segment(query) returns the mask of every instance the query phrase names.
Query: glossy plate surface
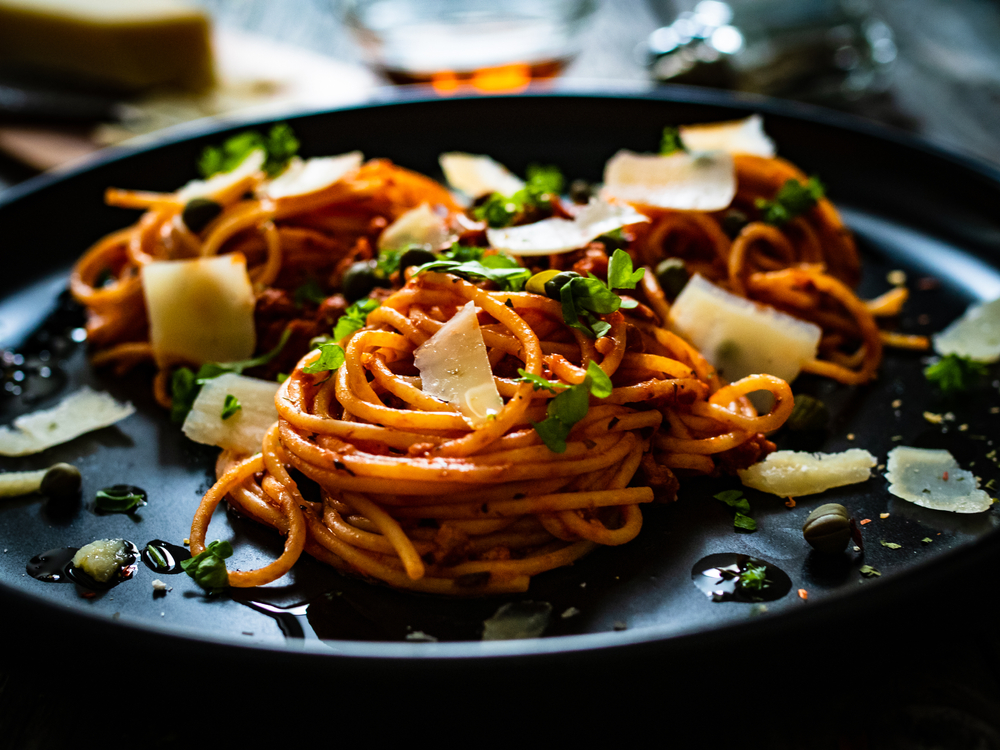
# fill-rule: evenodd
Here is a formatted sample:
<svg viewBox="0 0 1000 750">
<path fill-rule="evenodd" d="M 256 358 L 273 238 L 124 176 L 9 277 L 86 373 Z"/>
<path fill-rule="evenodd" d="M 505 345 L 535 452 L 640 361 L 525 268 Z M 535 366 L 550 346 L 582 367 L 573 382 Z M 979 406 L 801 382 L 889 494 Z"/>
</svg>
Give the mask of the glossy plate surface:
<svg viewBox="0 0 1000 750">
<path fill-rule="evenodd" d="M 55 391 L 33 403 L 5 392 L 0 401 L 0 423 L 55 401 L 59 394 L 85 383 L 136 404 L 137 413 L 125 421 L 34 457 L 0 460 L 1 470 L 37 468 L 63 459 L 79 465 L 84 477 L 82 502 L 65 509 L 36 496 L 5 500 L 0 508 L 0 594 L 12 633 L 53 622 L 152 650 L 212 648 L 251 657 L 412 661 L 601 651 L 645 644 L 667 649 L 742 639 L 759 628 L 797 627 L 816 617 L 863 610 L 880 598 L 912 596 L 915 583 L 960 570 L 997 539 L 995 510 L 964 516 L 921 509 L 889 495 L 880 471 L 865 483 L 786 505 L 781 499 L 747 491 L 760 530 L 752 534 L 734 533 L 731 511 L 710 495 L 739 484 L 730 479 L 687 481 L 676 504 L 646 508 L 640 538 L 621 548 L 600 549 L 577 565 L 538 576 L 525 596 L 455 601 L 404 593 L 344 576 L 304 557 L 289 577 L 266 588 L 208 597 L 186 576 L 158 576 L 173 588 L 164 596 L 153 596 L 153 572 L 140 563 L 133 579 L 91 598 L 72 584 L 44 583 L 25 575 L 27 561 L 41 552 L 119 536 L 141 547 L 155 538 L 178 544 L 188 535 L 193 510 L 213 479 L 214 451 L 188 442 L 152 400 L 148 372 L 121 379 L 88 368 L 83 346 L 46 337 L 71 333 L 81 320 L 71 308 L 56 310 L 72 261 L 103 234 L 135 221 L 136 214 L 102 205 L 106 186 L 170 191 L 192 178 L 200 149 L 248 125 L 244 122 L 224 130 L 204 128 L 137 150 L 107 156 L 61 177 L 46 177 L 8 192 L 0 203 L 5 272 L 0 280 L 0 344 L 40 368 L 48 365 Z M 820 178 L 857 237 L 866 264 L 860 295 L 870 298 L 888 289 L 887 272 L 905 270 L 912 294 L 897 329 L 913 334 L 939 331 L 971 303 L 1000 297 L 1000 175 L 911 139 L 828 114 L 787 104 L 666 91 L 654 94 L 539 93 L 515 97 L 393 100 L 359 108 L 288 116 L 306 156 L 336 154 L 356 149 L 439 178 L 437 155 L 444 150 L 489 154 L 521 175 L 529 163 L 556 164 L 569 179 L 599 180 L 605 160 L 620 148 L 655 151 L 664 125 L 731 119 L 759 110 L 782 155 Z M 855 389 L 803 376 L 794 389 L 823 397 L 835 415 L 829 432 L 808 439 L 780 434 L 779 447 L 831 451 L 863 446 L 880 459 L 894 446 L 946 447 L 986 482 L 999 480 L 994 444 L 1000 396 L 989 380 L 961 399 L 943 399 L 922 377 L 924 354 L 889 350 L 876 383 Z M 791 577 L 791 593 L 766 605 L 766 614 L 743 602 L 715 603 L 692 584 L 692 569 L 705 555 L 742 552 L 775 564 Z M 824 502 L 842 502 L 863 525 L 864 553 L 850 552 L 832 562 L 813 554 L 800 535 L 803 518 Z M 542 639 L 480 643 L 483 621 L 508 601 L 550 605 L 551 619 Z M 220 509 L 209 537 L 233 539 L 241 568 L 277 555 L 282 541 L 271 532 Z M 147 489 L 150 502 L 132 516 L 94 512 L 95 490 L 119 482 Z M 19 366 L 8 358 L 4 381 L 12 383 Z M 929 422 L 923 412 L 948 415 L 940 425 Z M 866 563 L 882 575 L 868 578 L 858 572 Z"/>
</svg>

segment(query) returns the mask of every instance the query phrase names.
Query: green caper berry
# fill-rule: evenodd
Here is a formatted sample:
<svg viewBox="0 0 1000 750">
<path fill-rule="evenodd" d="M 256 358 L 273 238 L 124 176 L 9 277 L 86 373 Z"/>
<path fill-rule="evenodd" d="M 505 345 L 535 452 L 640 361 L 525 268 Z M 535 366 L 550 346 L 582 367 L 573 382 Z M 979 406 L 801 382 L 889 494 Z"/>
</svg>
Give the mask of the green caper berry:
<svg viewBox="0 0 1000 750">
<path fill-rule="evenodd" d="M 557 274 L 547 281 L 545 283 L 543 288 L 546 296 L 557 301 L 561 299 L 560 293 L 562 288 L 574 278 L 580 277 L 580 274 L 572 271 L 564 271 Z"/>
<path fill-rule="evenodd" d="M 42 493 L 55 500 L 71 499 L 79 493 L 82 481 L 81 474 L 77 467 L 66 463 L 58 463 L 49 468 L 43 477 L 40 488 Z"/>
<path fill-rule="evenodd" d="M 658 263 L 655 270 L 656 279 L 668 300 L 673 301 L 680 293 L 689 280 L 690 275 L 683 260 L 679 258 L 667 258 Z"/>
<path fill-rule="evenodd" d="M 186 203 L 182 213 L 182 220 L 189 230 L 196 234 L 200 234 L 222 211 L 222 206 L 216 202 L 205 198 L 194 198 Z"/>
<path fill-rule="evenodd" d="M 826 427 L 830 418 L 830 414 L 824 402 L 806 394 L 796 394 L 794 398 L 794 404 L 793 409 L 785 423 L 789 430 L 798 431 L 819 430 Z"/>
<path fill-rule="evenodd" d="M 803 524 L 803 534 L 805 539 L 813 548 L 822 553 L 829 554 L 836 554 L 842 552 L 851 538 L 851 518 L 846 508 L 840 504 L 830 503 L 818 507 L 811 512 Z"/>
<path fill-rule="evenodd" d="M 367 296 L 375 287 L 385 287 L 390 285 L 387 279 L 381 278 L 377 273 L 377 261 L 372 260 L 368 261 L 359 261 L 351 265 L 344 274 L 342 281 L 342 292 L 348 302 L 354 302 Z"/>
<path fill-rule="evenodd" d="M 737 209 L 730 209 L 725 212 L 721 222 L 721 227 L 726 234 L 730 239 L 734 239 L 749 222 L 748 216 L 743 212 Z"/>
<path fill-rule="evenodd" d="M 438 259 L 436 255 L 429 250 L 419 247 L 411 247 L 400 256 L 399 265 L 399 272 L 401 283 L 406 277 L 406 271 L 409 267 L 420 266 L 434 261 Z"/>
</svg>

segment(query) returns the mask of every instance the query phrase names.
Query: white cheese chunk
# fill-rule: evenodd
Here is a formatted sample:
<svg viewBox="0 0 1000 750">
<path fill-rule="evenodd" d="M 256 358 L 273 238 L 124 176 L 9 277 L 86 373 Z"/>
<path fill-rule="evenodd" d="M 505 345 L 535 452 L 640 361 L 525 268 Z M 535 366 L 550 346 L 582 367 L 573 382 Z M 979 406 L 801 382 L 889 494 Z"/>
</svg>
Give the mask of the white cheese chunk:
<svg viewBox="0 0 1000 750">
<path fill-rule="evenodd" d="M 640 154 L 623 150 L 613 156 L 605 165 L 602 197 L 661 208 L 683 210 L 713 211 L 728 207 L 736 194 L 735 164 L 731 155 L 723 151 L 692 153 L 680 151 L 668 155 Z"/>
<path fill-rule="evenodd" d="M 23 415 L 14 420 L 12 428 L 0 425 L 0 455 L 11 456 L 30 455 L 69 441 L 83 434 L 109 426 L 132 414 L 135 410 L 131 403 L 120 403 L 107 393 L 94 391 L 87 386 L 63 399 L 56 407 Z"/>
<path fill-rule="evenodd" d="M 942 355 L 954 354 L 985 362 L 995 362 L 1000 360 L 1000 298 L 987 303 L 972 306 L 959 318 L 940 333 L 933 336 L 933 343 L 935 351 Z"/>
<path fill-rule="evenodd" d="M 421 376 L 422 390 L 429 395 L 454 405 L 473 426 L 479 426 L 503 409 L 503 401 L 498 392 L 477 318 L 478 309 L 470 302 L 414 352 L 414 363 Z"/>
<path fill-rule="evenodd" d="M 889 493 L 923 507 L 960 513 L 977 513 L 989 508 L 992 502 L 990 496 L 978 487 L 978 481 L 972 473 L 961 468 L 949 451 L 898 446 L 888 453 L 886 480 L 890 481 Z"/>
<path fill-rule="evenodd" d="M 495 192 L 504 195 L 511 195 L 524 187 L 525 183 L 514 175 L 505 167 L 488 156 L 454 152 L 440 154 L 439 162 L 448 184 L 453 188 L 473 198 Z"/>
<path fill-rule="evenodd" d="M 803 452 L 783 450 L 770 453 L 765 460 L 737 472 L 744 486 L 784 497 L 796 497 L 819 493 L 831 488 L 863 482 L 870 478 L 870 469 L 876 465 L 876 458 L 864 449 L 850 449 L 844 452 L 832 454 Z"/>
<path fill-rule="evenodd" d="M 614 204 L 595 199 L 579 211 L 573 220 L 555 217 L 524 225 L 499 229 L 487 229 L 487 238 L 491 247 L 516 255 L 527 256 L 557 254 L 569 252 L 585 246 L 597 237 L 625 226 L 648 221 L 647 217 L 626 204 Z"/>
<path fill-rule="evenodd" d="M 763 131 L 763 119 L 758 113 L 741 120 L 682 126 L 678 128 L 680 139 L 686 148 L 693 152 L 721 150 L 734 154 L 742 153 L 771 158 L 776 155 L 776 145 Z"/>
<path fill-rule="evenodd" d="M 457 238 L 457 234 L 450 231 L 445 218 L 439 215 L 427 204 L 423 204 L 406 212 L 400 216 L 382 232 L 378 239 L 378 247 L 380 251 L 395 250 L 403 250 L 414 245 L 432 251 L 448 246 Z"/>
<path fill-rule="evenodd" d="M 295 156 L 282 173 L 272 180 L 262 185 L 258 192 L 261 197 L 277 199 L 310 194 L 329 187 L 360 168 L 364 158 L 360 151 L 354 151 L 339 156 L 321 157 L 304 160 Z"/>
<path fill-rule="evenodd" d="M 252 357 L 256 342 L 254 319 L 255 296 L 247 272 L 243 254 L 233 253 L 216 257 L 149 263 L 142 268 L 141 277 L 149 321 L 150 340 L 157 361 L 162 367 L 179 361 L 193 363 L 238 361 Z"/>
<path fill-rule="evenodd" d="M 261 170 L 266 160 L 266 153 L 260 149 L 255 149 L 248 154 L 240 164 L 230 171 L 216 174 L 205 180 L 195 180 L 186 184 L 176 193 L 176 197 L 185 203 L 195 198 L 205 198 L 219 201 L 225 203 L 238 195 L 230 195 L 238 185 Z"/>
<path fill-rule="evenodd" d="M 727 292 L 696 273 L 686 285 L 670 310 L 669 325 L 677 333 L 692 343 L 727 381 L 733 382 L 751 374 L 770 374 L 790 382 L 798 375 L 803 364 L 815 358 L 822 331 L 817 326 Z"/>
<path fill-rule="evenodd" d="M 73 557 L 73 565 L 80 568 L 98 582 L 104 583 L 111 579 L 128 561 L 129 555 L 126 543 L 121 539 L 101 539 L 90 543 L 79 549 Z"/>
<path fill-rule="evenodd" d="M 260 451 L 263 438 L 268 430 L 279 419 L 275 404 L 275 396 L 279 385 L 275 382 L 230 373 L 208 380 L 201 389 L 182 427 L 184 434 L 193 441 L 216 446 L 242 454 L 251 455 Z M 240 409 L 226 419 L 221 418 L 227 395 L 231 395 L 238 400 Z"/>
</svg>

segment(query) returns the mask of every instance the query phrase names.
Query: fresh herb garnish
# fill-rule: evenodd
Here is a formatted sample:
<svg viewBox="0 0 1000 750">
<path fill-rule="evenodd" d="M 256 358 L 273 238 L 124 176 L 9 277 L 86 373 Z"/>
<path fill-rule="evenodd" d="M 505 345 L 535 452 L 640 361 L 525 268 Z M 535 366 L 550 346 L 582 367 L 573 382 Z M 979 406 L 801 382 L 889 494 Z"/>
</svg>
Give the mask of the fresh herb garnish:
<svg viewBox="0 0 1000 750">
<path fill-rule="evenodd" d="M 218 591 L 228 586 L 228 573 L 225 563 L 225 559 L 231 557 L 233 553 L 232 545 L 227 541 L 217 541 L 208 544 L 203 552 L 189 559 L 181 561 L 181 567 L 200 586 L 209 591 Z"/>
<path fill-rule="evenodd" d="M 276 346 L 268 352 L 256 358 L 237 362 L 225 363 L 204 363 L 195 374 L 190 368 L 182 367 L 174 371 L 171 378 L 171 420 L 176 423 L 183 423 L 204 383 L 223 374 L 230 373 L 241 374 L 244 370 L 266 364 L 279 354 L 286 344 L 291 334 L 291 328 L 286 328 Z"/>
<path fill-rule="evenodd" d="M 314 362 L 304 367 L 303 372 L 309 374 L 313 374 L 321 372 L 334 371 L 338 369 L 345 361 L 345 352 L 337 343 L 322 343 L 317 347 L 320 352 L 319 358 Z"/>
<path fill-rule="evenodd" d="M 422 265 L 414 271 L 414 275 L 429 271 L 452 274 L 473 281 L 484 279 L 494 282 L 504 291 L 518 292 L 523 290 L 525 284 L 532 274 L 530 270 L 519 265 L 514 259 L 502 254 L 483 255 L 480 260 L 472 260 L 461 262 L 450 260 L 440 260 Z"/>
<path fill-rule="evenodd" d="M 377 260 L 375 270 L 378 275 L 387 278 L 399 269 L 400 260 L 405 250 L 401 249 L 388 249 L 381 251 Z"/>
<path fill-rule="evenodd" d="M 256 131 L 247 131 L 231 137 L 218 147 L 207 147 L 202 153 L 198 163 L 198 168 L 203 177 L 207 178 L 221 172 L 229 172 L 238 166 L 253 150 L 263 150 L 265 154 L 264 172 L 273 177 L 280 173 L 298 150 L 299 144 L 288 124 L 276 124 L 266 136 Z"/>
<path fill-rule="evenodd" d="M 518 215 L 530 208 L 536 208 L 546 210 L 550 208 L 552 200 L 562 192 L 565 178 L 555 166 L 544 167 L 532 165 L 527 168 L 527 181 L 524 187 L 510 196 L 494 193 L 489 196 L 484 203 L 474 209 L 473 214 L 475 218 L 486 221 L 490 227 L 499 228 L 511 225 Z"/>
<path fill-rule="evenodd" d="M 881 575 L 880 571 L 867 564 L 862 566 L 858 569 L 860 574 L 866 577 L 875 577 Z"/>
<path fill-rule="evenodd" d="M 222 420 L 226 420 L 230 418 L 243 408 L 242 407 L 238 399 L 232 394 L 227 394 L 225 397 L 223 407 L 220 415 Z"/>
<path fill-rule="evenodd" d="M 326 300 L 327 296 L 319 282 L 316 278 L 311 277 L 296 289 L 293 294 L 293 300 L 297 308 L 301 308 L 307 303 L 320 304 Z"/>
<path fill-rule="evenodd" d="M 370 298 L 363 298 L 349 306 L 342 316 L 337 320 L 333 332 L 333 342 L 338 342 L 366 325 L 368 315 L 381 305 L 377 300 Z"/>
<path fill-rule="evenodd" d="M 771 583 L 766 577 L 767 570 L 765 565 L 758 565 L 748 560 L 745 565 L 739 576 L 739 584 L 744 590 L 761 591 Z"/>
<path fill-rule="evenodd" d="M 740 529 L 751 532 L 756 530 L 757 526 L 756 521 L 748 515 L 750 511 L 750 506 L 748 501 L 740 490 L 727 490 L 714 495 L 713 497 L 731 507 L 735 510 L 734 523 L 734 528 Z"/>
<path fill-rule="evenodd" d="M 688 150 L 681 138 L 679 130 L 676 126 L 668 126 L 663 129 L 660 148 L 660 155 L 669 155 L 677 151 L 686 151 Z"/>
<path fill-rule="evenodd" d="M 444 259 L 460 262 L 475 261 L 482 260 L 488 248 L 472 246 L 465 246 L 455 242 L 450 249 L 441 254 Z"/>
<path fill-rule="evenodd" d="M 608 271 L 608 288 L 613 290 L 618 289 L 634 289 L 645 273 L 645 268 L 640 268 L 634 271 L 631 256 L 619 247 L 614 251 L 609 262 Z"/>
<path fill-rule="evenodd" d="M 935 384 L 944 394 L 952 394 L 966 390 L 979 378 L 985 375 L 987 371 L 986 363 L 956 354 L 949 354 L 924 369 L 924 374 L 927 380 Z"/>
<path fill-rule="evenodd" d="M 811 177 L 804 183 L 794 179 L 790 179 L 781 187 L 773 200 L 759 198 L 755 201 L 755 205 L 762 213 L 762 221 L 773 225 L 780 226 L 795 218 L 811 209 L 825 194 L 825 188 L 816 177 Z"/>
<path fill-rule="evenodd" d="M 899 549 L 903 546 L 898 543 L 888 542 L 884 540 L 880 540 L 880 544 L 884 547 L 891 549 Z"/>
<path fill-rule="evenodd" d="M 523 368 L 518 368 L 518 372 L 520 377 L 516 379 L 519 382 L 527 382 L 533 385 L 534 390 L 545 390 L 552 393 L 558 393 L 557 388 L 562 385 L 548 380 L 543 377 L 526 372 Z"/>
<path fill-rule="evenodd" d="M 145 497 L 143 493 L 135 491 L 133 487 L 126 485 L 118 485 L 98 490 L 95 497 L 95 504 L 98 509 L 111 512 L 129 512 L 145 503 Z"/>
<path fill-rule="evenodd" d="M 567 447 L 566 439 L 574 426 L 587 415 L 589 407 L 589 397 L 606 398 L 611 394 L 613 386 L 610 379 L 594 361 L 589 362 L 583 383 L 567 387 L 548 403 L 545 420 L 532 424 L 540 438 L 549 449 L 556 453 L 564 453 Z M 522 377 L 535 385 L 537 381 L 522 371 Z"/>
</svg>

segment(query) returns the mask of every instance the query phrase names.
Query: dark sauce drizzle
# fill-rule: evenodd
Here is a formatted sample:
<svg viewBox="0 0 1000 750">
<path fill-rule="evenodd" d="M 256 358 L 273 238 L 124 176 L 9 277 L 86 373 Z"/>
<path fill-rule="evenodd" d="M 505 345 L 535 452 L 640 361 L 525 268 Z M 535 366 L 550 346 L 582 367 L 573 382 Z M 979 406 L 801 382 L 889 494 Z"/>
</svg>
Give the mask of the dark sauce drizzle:
<svg viewBox="0 0 1000 750">
<path fill-rule="evenodd" d="M 142 562 L 149 568 L 157 573 L 170 575 L 182 573 L 181 562 L 191 558 L 190 551 L 182 546 L 172 544 L 158 539 L 154 539 L 148 543 L 141 553 Z M 157 556 L 166 564 L 161 564 Z"/>
<path fill-rule="evenodd" d="M 51 549 L 31 558 L 26 566 L 26 573 L 39 581 L 59 583 L 75 583 L 86 589 L 94 591 L 106 591 L 133 577 L 136 571 L 140 550 L 132 543 L 126 540 L 126 559 L 114 576 L 105 582 L 99 582 L 80 568 L 73 565 L 73 558 L 80 549 L 75 547 Z"/>
</svg>

